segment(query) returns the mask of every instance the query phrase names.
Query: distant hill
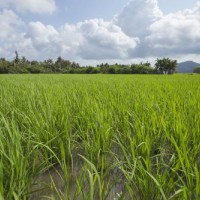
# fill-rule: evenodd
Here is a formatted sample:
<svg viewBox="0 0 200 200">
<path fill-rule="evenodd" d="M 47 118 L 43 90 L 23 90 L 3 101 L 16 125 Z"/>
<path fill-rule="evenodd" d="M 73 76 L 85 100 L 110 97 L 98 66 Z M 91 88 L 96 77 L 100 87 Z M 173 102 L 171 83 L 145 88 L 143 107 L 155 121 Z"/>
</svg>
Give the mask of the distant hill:
<svg viewBox="0 0 200 200">
<path fill-rule="evenodd" d="M 177 71 L 180 73 L 192 73 L 194 68 L 198 66 L 200 66 L 200 63 L 198 63 L 191 61 L 184 61 L 186 62 L 182 62 L 177 64 Z"/>
</svg>

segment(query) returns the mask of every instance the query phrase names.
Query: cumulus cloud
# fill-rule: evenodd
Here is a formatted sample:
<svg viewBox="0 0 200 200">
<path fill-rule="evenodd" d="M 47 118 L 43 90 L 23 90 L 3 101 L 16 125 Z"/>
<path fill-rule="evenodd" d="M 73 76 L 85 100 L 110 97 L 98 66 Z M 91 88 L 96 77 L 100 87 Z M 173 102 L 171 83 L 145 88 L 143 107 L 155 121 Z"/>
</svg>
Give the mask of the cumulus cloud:
<svg viewBox="0 0 200 200">
<path fill-rule="evenodd" d="M 0 0 L 0 7 L 12 7 L 16 9 L 16 10 L 21 12 L 26 11 L 28 11 L 34 13 L 53 13 L 56 9 L 56 5 L 54 0 L 5 0 Z"/>
<path fill-rule="evenodd" d="M 43 59 L 52 58 L 56 59 L 60 55 L 65 58 L 69 59 L 78 60 L 100 61 L 107 60 L 122 60 L 143 59 L 166 56 L 171 56 L 174 58 L 187 54 L 196 56 L 200 51 L 200 0 L 194 8 L 164 15 L 159 8 L 157 0 L 132 0 L 125 6 L 123 10 L 110 21 L 106 21 L 102 19 L 92 19 L 79 22 L 75 24 L 71 24 L 67 23 L 57 28 L 52 25 L 47 25 L 39 21 L 33 21 L 26 24 L 20 19 L 14 11 L 7 9 L 0 10 L 0 25 L 1 29 L 0 36 L 1 55 L 9 56 L 14 50 L 18 50 L 20 54 L 32 59 Z M 28 10 L 24 8 L 30 3 L 34 3 L 41 7 L 46 7 L 38 3 L 43 1 L 34 0 L 23 1 L 21 0 L 9 0 L 6 2 L 0 0 L 0 4 L 5 6 L 14 2 L 18 2 L 19 9 L 24 5 L 23 10 Z M 50 2 L 55 2 L 51 0 L 43 0 Z"/>
<path fill-rule="evenodd" d="M 104 59 L 111 58 L 109 59 L 116 58 L 125 58 L 128 56 L 127 51 L 130 49 L 134 49 L 137 45 L 140 39 L 127 36 L 121 29 L 121 28 L 117 26 L 111 22 L 105 22 L 104 20 L 100 19 L 93 19 L 95 20 L 90 20 L 77 24 L 77 26 L 80 32 L 84 39 L 83 42 L 80 47 L 78 52 L 83 58 L 90 59 Z"/>
<path fill-rule="evenodd" d="M 87 59 L 125 58 L 129 55 L 127 53 L 129 49 L 134 49 L 137 45 L 139 39 L 135 38 L 129 37 L 122 32 L 121 28 L 115 25 L 111 22 L 106 22 L 101 19 L 94 19 L 81 22 L 74 25 L 66 24 L 57 31 L 53 26 L 49 25 L 46 26 L 40 22 L 31 22 L 29 25 L 29 29 L 27 37 L 30 38 L 35 48 L 39 51 L 45 51 L 50 54 L 50 53 L 55 55 L 55 52 L 60 55 L 69 55 L 72 57 L 77 57 Z"/>
<path fill-rule="evenodd" d="M 159 19 L 163 16 L 162 11 L 159 9 L 157 0 L 133 0 L 128 3 L 124 8 L 120 14 L 115 17 L 115 23 L 122 28 L 122 29 L 127 35 L 132 36 L 140 37 L 140 38 L 148 34 L 148 28 L 150 24 Z"/>
<path fill-rule="evenodd" d="M 187 53 L 194 54 L 200 51 L 200 38 L 199 34 L 200 30 L 200 0 L 194 8 L 188 9 L 165 15 L 162 12 L 159 8 L 157 0 L 133 0 L 128 3 L 124 8 L 120 14 L 116 16 L 114 20 L 117 25 L 128 35 L 132 37 L 135 36 L 139 37 L 140 41 L 140 45 L 135 49 L 129 51 L 130 57 L 148 57 L 155 56 L 155 57 L 172 55 L 185 54 Z"/>
<path fill-rule="evenodd" d="M 32 42 L 29 38 L 25 38 L 25 33 L 22 31 L 24 30 L 26 26 L 24 22 L 20 19 L 18 15 L 11 10 L 5 9 L 3 9 L 0 13 L 0 25 L 1 29 L 0 34 L 0 47 L 1 45 L 0 53 L 0 57 L 12 58 L 15 50 L 19 50 L 22 54 L 22 55 L 26 55 L 30 58 L 30 55 L 34 55 L 33 51 Z"/>
<path fill-rule="evenodd" d="M 162 54 L 170 54 L 170 52 L 174 54 L 189 53 L 195 53 L 200 52 L 200 18 L 199 5 L 193 9 L 180 11 L 176 13 L 170 14 L 164 16 L 160 19 L 151 24 L 149 28 L 150 34 L 145 38 L 150 48 L 153 48 L 155 52 Z"/>
<path fill-rule="evenodd" d="M 0 34 L 0 41 L 2 40 L 9 39 L 9 40 L 15 36 L 18 28 L 23 25 L 23 23 L 21 19 L 11 10 L 3 9 L 0 13 L 0 25 L 1 29 Z"/>
<path fill-rule="evenodd" d="M 138 37 L 140 40 L 140 44 L 134 49 L 129 49 L 128 53 L 130 58 L 139 58 L 147 56 L 148 52 L 149 52 L 153 51 L 148 48 L 147 40 L 146 42 L 145 37 L 149 35 L 150 33 L 149 29 L 150 25 L 163 17 L 163 13 L 162 12 L 159 8 L 157 0 L 132 0 L 125 6 L 121 13 L 115 16 L 113 22 L 121 28 L 124 33 L 130 37 Z"/>
<path fill-rule="evenodd" d="M 27 37 L 32 39 L 33 43 L 34 44 L 36 48 L 41 49 L 49 45 L 53 45 L 57 43 L 58 42 L 58 38 L 59 34 L 58 32 L 53 26 L 49 25 L 46 26 L 42 23 L 38 21 L 39 22 L 30 22 L 29 25 L 29 30 L 27 35 L 26 35 Z"/>
</svg>

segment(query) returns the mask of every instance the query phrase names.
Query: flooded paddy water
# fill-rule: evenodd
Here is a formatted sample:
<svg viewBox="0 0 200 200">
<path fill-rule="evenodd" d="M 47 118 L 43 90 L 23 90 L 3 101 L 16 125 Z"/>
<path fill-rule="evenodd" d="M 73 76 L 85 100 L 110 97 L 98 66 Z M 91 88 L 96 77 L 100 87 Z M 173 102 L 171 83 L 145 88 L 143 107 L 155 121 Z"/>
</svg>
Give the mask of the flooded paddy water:
<svg viewBox="0 0 200 200">
<path fill-rule="evenodd" d="M 99 186 L 97 180 L 93 183 L 90 183 L 88 170 L 89 170 L 82 159 L 77 155 L 73 162 L 73 169 L 71 165 L 67 170 L 67 174 L 60 166 L 56 165 L 52 167 L 45 172 L 37 176 L 34 181 L 31 189 L 32 193 L 30 196 L 30 200 L 39 200 L 39 199 L 43 200 L 47 199 L 60 200 L 74 199 L 78 200 L 89 199 L 93 195 L 92 199 L 99 199 Z M 106 174 L 102 181 L 102 185 L 104 184 L 102 192 L 103 192 L 103 199 L 110 200 L 115 200 L 120 199 L 122 193 L 125 189 L 125 185 L 123 179 L 123 174 L 116 168 L 108 170 L 110 171 L 104 174 Z M 95 179 L 98 179 L 94 170 L 92 175 Z M 91 194 L 91 188 L 95 189 L 94 190 L 93 194 Z M 126 199 L 129 199 L 128 195 L 126 195 Z M 91 184 L 95 184 L 92 187 Z M 100 172 L 98 172 L 100 177 Z"/>
</svg>

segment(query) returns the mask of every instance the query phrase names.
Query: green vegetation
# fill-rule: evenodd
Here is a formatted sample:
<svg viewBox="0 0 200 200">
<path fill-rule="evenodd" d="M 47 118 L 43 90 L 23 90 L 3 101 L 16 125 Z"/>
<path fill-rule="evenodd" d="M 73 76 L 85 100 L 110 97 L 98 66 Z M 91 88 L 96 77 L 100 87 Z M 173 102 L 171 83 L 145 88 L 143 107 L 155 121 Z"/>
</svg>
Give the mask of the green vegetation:
<svg viewBox="0 0 200 200">
<path fill-rule="evenodd" d="M 200 67 L 196 67 L 195 69 L 194 67 L 193 73 L 199 73 L 200 75 Z"/>
<path fill-rule="evenodd" d="M 175 73 L 175 72 L 177 65 L 177 61 L 175 60 L 171 60 L 168 58 L 165 58 L 161 59 L 157 59 L 156 64 L 155 63 L 156 67 L 155 69 L 162 74 L 171 74 Z"/>
<path fill-rule="evenodd" d="M 0 192 L 0 200 L 67 199 L 99 200 L 118 199 L 155 200 L 160 199 L 169 200 L 187 200 L 200 199 L 200 101 L 200 81 L 199 76 L 177 75 L 171 76 L 145 75 L 22 75 L 0 75 Z"/>
<path fill-rule="evenodd" d="M 96 74 L 100 73 L 105 74 L 156 74 L 160 73 L 165 74 L 170 74 L 174 73 L 176 68 L 177 62 L 174 60 L 170 60 L 169 58 L 157 59 L 156 67 L 152 67 L 149 62 L 145 63 L 133 64 L 127 65 L 129 64 L 116 64 L 118 63 L 113 64 L 103 63 L 95 67 L 93 66 L 81 66 L 77 63 L 66 60 L 60 57 L 59 56 L 55 62 L 51 59 L 40 61 L 30 61 L 24 57 L 20 58 L 16 50 L 14 60 L 9 61 L 4 58 L 0 58 L 0 74 L 29 74 L 27 73 L 36 74 L 42 73 L 51 74 L 60 74 L 64 73 L 69 74 Z"/>
</svg>

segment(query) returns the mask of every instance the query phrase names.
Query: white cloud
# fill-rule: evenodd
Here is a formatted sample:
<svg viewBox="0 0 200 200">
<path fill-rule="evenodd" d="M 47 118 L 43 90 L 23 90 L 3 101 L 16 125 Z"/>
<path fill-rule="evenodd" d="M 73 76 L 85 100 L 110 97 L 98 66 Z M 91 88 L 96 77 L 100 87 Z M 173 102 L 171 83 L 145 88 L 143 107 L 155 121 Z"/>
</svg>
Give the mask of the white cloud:
<svg viewBox="0 0 200 200">
<path fill-rule="evenodd" d="M 59 28 L 59 30 L 60 36 L 59 34 L 60 40 L 59 44 L 60 48 L 60 55 L 65 56 L 70 56 L 73 58 L 74 58 L 79 55 L 77 55 L 78 48 L 82 45 L 84 41 L 84 37 L 81 33 L 79 25 L 75 24 L 66 24 Z"/>
<path fill-rule="evenodd" d="M 39 14 L 45 13 L 49 13 L 49 14 L 53 13 L 56 9 L 56 5 L 54 0 L 0 0 L 0 7 L 12 7 L 18 11 L 20 12 L 27 11 L 34 13 L 41 13 Z"/>
<path fill-rule="evenodd" d="M 41 59 L 39 60 L 50 58 L 54 58 L 58 57 L 59 54 L 60 56 L 60 46 L 59 48 L 60 39 L 58 31 L 52 26 L 50 25 L 44 25 L 43 23 L 39 22 L 30 22 L 28 28 L 27 34 L 25 35 L 26 39 L 30 41 L 31 42 L 31 46 L 34 51 L 36 59 Z"/>
<path fill-rule="evenodd" d="M 130 36 L 140 37 L 140 38 L 148 34 L 148 28 L 150 24 L 157 20 L 161 18 L 163 14 L 162 13 L 158 6 L 157 0 L 133 0 L 128 3 L 124 8 L 120 14 L 116 16 L 114 20 L 117 25 L 120 26 L 125 33 Z"/>
<path fill-rule="evenodd" d="M 4 43 L 3 47 L 4 49 L 3 53 L 4 57 L 11 59 L 15 58 L 14 57 L 14 53 L 16 49 L 20 55 L 20 56 L 24 56 L 28 58 L 29 59 L 38 59 L 38 53 L 33 46 L 32 42 L 29 38 L 25 38 L 25 34 L 23 33 L 19 34 L 18 34 L 16 38 L 11 41 L 7 43 Z"/>
<path fill-rule="evenodd" d="M 28 57 L 32 54 L 34 49 L 33 49 L 31 40 L 27 38 L 26 40 L 25 35 L 26 34 L 22 31 L 24 30 L 26 26 L 24 22 L 11 10 L 5 9 L 3 9 L 0 13 L 0 25 L 1 29 L 0 34 L 0 40 L 1 52 L 0 50 L 1 55 L 0 56 L 3 57 L 9 58 L 13 58 L 14 52 L 16 50 L 20 51 L 22 55 L 27 55 Z"/>
<path fill-rule="evenodd" d="M 69 56 L 74 58 L 76 57 L 88 59 L 124 58 L 128 56 L 128 49 L 134 49 L 137 45 L 139 39 L 129 37 L 123 33 L 119 27 L 115 25 L 111 22 L 106 22 L 101 19 L 94 19 L 81 22 L 74 25 L 66 24 L 57 30 L 52 26 L 48 25 L 46 26 L 40 22 L 31 22 L 29 25 L 29 30 L 27 35 L 31 40 L 34 46 L 39 52 L 45 50 L 49 56 L 54 57 L 56 52 L 58 52 L 56 56 L 60 55 Z"/>
<path fill-rule="evenodd" d="M 139 37 L 140 41 L 140 45 L 135 49 L 129 51 L 130 58 L 139 57 L 154 57 L 178 55 L 193 54 L 200 52 L 200 34 L 199 36 L 200 28 L 200 0 L 195 7 L 190 9 L 184 10 L 166 15 L 165 16 L 159 8 L 157 0 L 133 0 L 128 3 L 124 8 L 120 14 L 116 16 L 114 20 L 117 25 L 120 26 L 125 33 L 130 36 L 135 36 Z"/>
<path fill-rule="evenodd" d="M 113 17 L 113 20 L 107 21 L 100 19 L 92 19 L 73 24 L 64 23 L 61 27 L 57 28 L 52 25 L 46 25 L 40 21 L 25 23 L 18 17 L 14 11 L 6 9 L 0 11 L 0 25 L 1 29 L 0 34 L 0 50 L 1 56 L 9 57 L 13 56 L 14 51 L 18 50 L 20 55 L 23 55 L 31 59 L 42 59 L 52 58 L 56 59 L 60 55 L 66 59 L 79 60 L 85 63 L 100 61 L 109 61 L 122 60 L 127 63 L 127 60 L 140 59 L 148 59 L 152 60 L 157 57 L 170 56 L 174 59 L 184 57 L 187 53 L 196 59 L 200 51 L 200 2 L 193 8 L 166 15 L 163 15 L 162 11 L 158 8 L 157 0 L 133 0 L 127 4 L 119 15 Z M 33 4 L 37 7 L 32 7 L 32 12 L 37 12 L 33 10 L 40 5 L 42 7 L 39 2 L 55 2 L 48 0 L 41 1 L 37 0 L 30 0 L 26 1 L 18 0 L 8 0 L 9 4 L 4 1 L 0 0 L 0 6 L 14 5 L 19 7 L 16 9 L 27 10 L 32 6 L 28 6 Z M 41 9 L 47 9 L 48 5 L 46 8 L 41 8 L 40 12 L 46 12 Z M 18 4 L 13 2 L 18 2 Z"/>
<path fill-rule="evenodd" d="M 92 19 L 94 20 L 90 20 L 79 23 L 77 26 L 79 30 L 83 36 L 84 39 L 82 44 L 79 49 L 79 53 L 83 58 L 90 59 L 104 59 L 111 58 L 109 59 L 118 58 L 127 58 L 128 56 L 128 50 L 133 49 L 137 46 L 139 40 L 140 39 L 127 36 L 121 29 L 121 28 L 117 26 L 111 22 L 105 22 L 104 20 L 100 19 Z"/>
<path fill-rule="evenodd" d="M 159 52 L 163 54 L 167 53 L 168 54 L 176 54 L 191 53 L 195 53 L 200 52 L 200 13 L 198 13 L 198 7 L 195 8 L 190 10 L 186 10 L 171 14 L 164 16 L 160 19 L 150 25 L 149 29 L 150 33 L 146 38 L 148 44 L 150 49 L 152 48 L 156 51 L 154 52 Z"/>
<path fill-rule="evenodd" d="M 131 37 L 138 37 L 140 40 L 140 44 L 134 49 L 130 49 L 129 52 L 129 56 L 131 59 L 134 58 L 139 58 L 147 56 L 148 52 L 149 52 L 153 51 L 148 49 L 148 45 L 146 42 L 145 37 L 149 35 L 150 33 L 149 29 L 150 25 L 163 17 L 163 12 L 159 9 L 157 0 L 132 0 L 126 5 L 120 14 L 114 17 L 114 23 L 120 27 L 125 34 Z"/>
<path fill-rule="evenodd" d="M 44 47 L 49 45 L 56 44 L 58 40 L 59 36 L 59 34 L 58 32 L 53 26 L 49 25 L 46 26 L 40 22 L 30 22 L 29 25 L 29 30 L 27 36 L 28 37 L 29 37 L 33 40 L 33 44 L 37 47 L 36 48 L 40 49 Z"/>
<path fill-rule="evenodd" d="M 0 41 L 3 40 L 9 40 L 15 37 L 16 33 L 18 28 L 23 25 L 23 23 L 19 17 L 11 10 L 4 9 L 1 13 L 0 11 L 0 25 L 1 29 L 0 34 Z"/>
</svg>

